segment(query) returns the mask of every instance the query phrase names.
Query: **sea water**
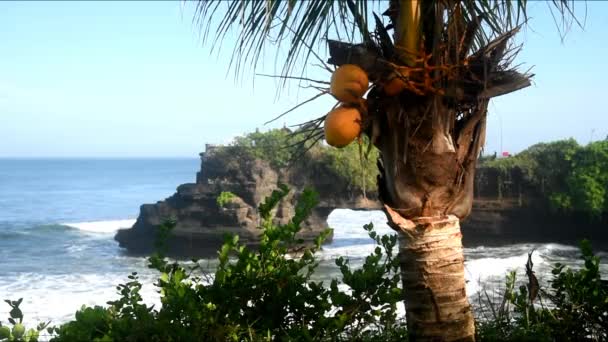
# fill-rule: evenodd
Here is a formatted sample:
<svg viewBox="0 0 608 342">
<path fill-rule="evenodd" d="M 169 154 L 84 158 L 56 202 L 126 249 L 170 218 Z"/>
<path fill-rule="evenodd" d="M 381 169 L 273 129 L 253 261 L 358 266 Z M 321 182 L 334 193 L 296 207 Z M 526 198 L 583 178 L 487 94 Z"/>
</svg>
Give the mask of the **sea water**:
<svg viewBox="0 0 608 342">
<path fill-rule="evenodd" d="M 0 159 L 0 300 L 23 298 L 22 308 L 27 324 L 50 320 L 54 325 L 74 318 L 74 314 L 81 306 L 106 305 L 107 301 L 117 299 L 116 286 L 125 282 L 130 272 L 137 272 L 144 285 L 141 292 L 146 303 L 160 305 L 159 295 L 153 285 L 158 274 L 147 267 L 146 258 L 127 255 L 113 238 L 118 229 L 132 226 L 142 203 L 152 203 L 170 196 L 179 184 L 193 182 L 200 162 L 196 159 Z M 528 251 L 535 250 L 532 261 L 540 282 L 549 281 L 551 265 L 560 262 L 577 267 L 581 265 L 576 247 L 557 244 L 518 244 L 499 247 L 485 247 L 465 248 L 467 290 L 473 301 L 486 289 L 491 293 L 503 286 L 507 270 L 517 270 L 522 281 Z M 374 211 L 367 212 L 337 209 L 329 216 L 328 225 L 334 229 L 334 240 L 318 255 L 322 260 L 315 277 L 324 281 L 340 275 L 333 261 L 338 257 L 348 257 L 354 266 L 361 265 L 365 256 L 371 253 L 375 247 L 362 225 L 372 222 L 379 234 L 393 234 L 382 212 Z M 6 323 L 10 307 L 0 301 L 0 321 Z M 602 264 L 602 272 L 608 272 L 606 262 Z M 605 261 L 607 253 L 598 252 Z"/>
</svg>

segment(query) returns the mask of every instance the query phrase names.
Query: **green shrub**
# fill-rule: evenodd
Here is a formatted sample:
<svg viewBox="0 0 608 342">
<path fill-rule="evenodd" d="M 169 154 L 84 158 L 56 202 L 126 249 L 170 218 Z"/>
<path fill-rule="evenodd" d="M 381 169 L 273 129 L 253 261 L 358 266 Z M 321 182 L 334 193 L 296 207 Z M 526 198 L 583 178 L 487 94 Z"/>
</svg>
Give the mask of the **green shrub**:
<svg viewBox="0 0 608 342">
<path fill-rule="evenodd" d="M 589 242 L 585 240 L 580 245 L 584 267 L 576 271 L 558 263 L 554 265 L 549 289 L 537 288 L 537 282 L 529 279 L 528 286 L 522 285 L 515 291 L 516 276 L 514 271 L 507 275 L 506 287 L 501 305 L 497 307 L 487 301 L 493 315 L 490 319 L 478 319 L 478 339 L 492 341 L 606 341 L 608 337 L 608 283 L 602 279 L 599 270 L 600 259 L 594 255 Z M 531 272 L 531 260 L 529 266 Z"/>
<path fill-rule="evenodd" d="M 119 299 L 108 302 L 108 307 L 83 307 L 77 312 L 74 320 L 48 330 L 54 336 L 52 341 L 248 341 L 271 340 L 324 341 L 353 340 L 370 341 L 405 340 L 406 332 L 403 322 L 398 320 L 396 307 L 402 296 L 399 284 L 398 262 L 392 252 L 397 242 L 396 236 L 377 236 L 371 224 L 364 226 L 378 246 L 365 260 L 361 268 L 352 270 L 346 258 L 339 258 L 336 262 L 342 274 L 342 280 L 334 279 L 327 286 L 312 279 L 313 273 L 319 264 L 316 255 L 330 230 L 323 231 L 312 244 L 306 245 L 297 236 L 301 224 L 309 215 L 318 201 L 316 193 L 307 189 L 301 194 L 293 217 L 289 223 L 280 226 L 272 223 L 272 210 L 290 191 L 282 184 L 259 208 L 262 219 L 260 244 L 254 251 L 239 243 L 238 236 L 229 236 L 218 252 L 218 265 L 213 274 L 206 273 L 197 260 L 191 267 L 164 259 L 165 241 L 176 223 L 168 221 L 158 232 L 158 253 L 149 258 L 149 266 L 161 272 L 156 285 L 160 291 L 162 307 L 156 308 L 145 305 L 139 292 L 142 286 L 135 273 L 129 276 L 129 281 L 117 287 Z"/>
<path fill-rule="evenodd" d="M 274 168 L 282 168 L 287 166 L 292 159 L 292 151 L 288 147 L 294 140 L 287 129 L 274 129 L 267 132 L 261 132 L 257 131 L 241 136 L 236 137 L 233 142 L 233 146 L 238 147 L 256 158 L 262 159 L 268 161 Z"/>
<path fill-rule="evenodd" d="M 297 238 L 301 223 L 309 216 L 318 200 L 316 194 L 307 188 L 301 195 L 293 217 L 288 224 L 274 225 L 271 212 L 290 190 L 281 185 L 259 208 L 262 219 L 260 244 L 254 251 L 239 242 L 238 236 L 229 236 L 218 252 L 218 265 L 213 273 L 208 273 L 197 260 L 188 266 L 165 259 L 166 241 L 176 223 L 168 220 L 157 232 L 157 253 L 149 258 L 149 265 L 160 272 L 156 285 L 161 295 L 161 308 L 144 305 L 140 292 L 142 285 L 136 273 L 130 275 L 127 282 L 117 286 L 118 300 L 107 302 L 108 306 L 83 307 L 76 312 L 74 320 L 56 327 L 43 323 L 34 329 L 26 329 L 22 323 L 21 301 L 6 301 L 11 307 L 9 322 L 11 326 L 0 326 L 0 341 L 36 341 L 45 328 L 53 336 L 52 341 L 283 341 L 403 341 L 408 338 L 404 323 L 397 316 L 397 304 L 402 298 L 397 257 L 392 253 L 397 241 L 396 236 L 378 236 L 370 223 L 364 227 L 377 246 L 373 253 L 366 257 L 361 268 L 352 269 L 347 258 L 337 258 L 336 263 L 341 273 L 341 279 L 333 279 L 327 284 L 313 281 L 312 275 L 319 264 L 316 254 L 330 231 L 325 229 L 310 246 Z M 515 341 L 608 340 L 608 285 L 599 272 L 599 258 L 593 254 L 589 242 L 585 241 L 580 245 L 584 267 L 575 271 L 558 264 L 554 266 L 549 289 L 540 288 L 532 271 L 531 256 L 527 268 L 529 276 L 527 285 L 516 286 L 515 272 L 508 273 L 502 302 L 498 305 L 487 302 L 492 317 L 477 317 L 477 339 L 481 341 Z"/>
<path fill-rule="evenodd" d="M 576 211 L 584 213 L 588 216 L 597 219 L 608 212 L 608 141 L 599 141 L 590 144 L 585 147 L 578 150 L 572 155 L 570 159 L 572 171 L 565 177 L 566 191 L 560 193 L 562 200 L 558 202 L 559 208 L 571 211 Z"/>
<path fill-rule="evenodd" d="M 340 149 L 317 144 L 308 143 L 305 149 L 301 149 L 299 143 L 305 138 L 306 133 L 291 132 L 286 129 L 273 129 L 266 132 L 255 132 L 236 137 L 231 146 L 221 146 L 218 153 L 225 153 L 226 157 L 232 157 L 245 154 L 257 158 L 268 161 L 272 167 L 279 169 L 289 167 L 302 158 L 302 152 L 307 148 L 309 152 L 306 156 L 311 157 L 317 162 L 322 163 L 334 172 L 352 189 L 362 190 L 363 194 L 371 189 L 375 192 L 376 179 L 378 174 L 378 170 L 376 165 L 379 154 L 378 149 L 370 145 L 368 138 L 364 137 L 361 144 L 354 142 L 345 147 Z"/>
<path fill-rule="evenodd" d="M 545 143 L 536 144 L 516 155 L 508 158 L 498 158 L 485 157 L 480 159 L 479 167 L 495 170 L 501 179 L 515 172 L 523 174 L 523 181 L 538 193 L 542 195 L 551 209 L 567 213 L 580 213 L 591 219 L 598 220 L 608 214 L 608 159 L 608 141 L 600 141 L 581 146 L 573 139 Z"/>
<path fill-rule="evenodd" d="M 375 191 L 376 180 L 379 172 L 376 165 L 379 157 L 379 150 L 373 146 L 368 152 L 363 150 L 364 146 L 370 146 L 369 138 L 365 137 L 360 145 L 356 142 L 352 143 L 341 149 L 333 148 L 325 148 L 323 161 L 333 170 L 347 180 L 347 184 L 354 189 L 361 189 L 364 193 L 370 189 Z"/>
<path fill-rule="evenodd" d="M 47 327 L 49 323 L 41 323 L 34 329 L 27 329 L 23 324 L 23 314 L 20 308 L 23 299 L 22 298 L 15 301 L 9 300 L 4 300 L 11 308 L 8 320 L 12 327 L 7 326 L 3 326 L 0 321 L 0 341 L 37 342 L 41 332 Z"/>
<path fill-rule="evenodd" d="M 220 208 L 231 202 L 236 196 L 236 195 L 231 192 L 227 191 L 222 191 L 216 200 L 217 203 Z"/>
</svg>

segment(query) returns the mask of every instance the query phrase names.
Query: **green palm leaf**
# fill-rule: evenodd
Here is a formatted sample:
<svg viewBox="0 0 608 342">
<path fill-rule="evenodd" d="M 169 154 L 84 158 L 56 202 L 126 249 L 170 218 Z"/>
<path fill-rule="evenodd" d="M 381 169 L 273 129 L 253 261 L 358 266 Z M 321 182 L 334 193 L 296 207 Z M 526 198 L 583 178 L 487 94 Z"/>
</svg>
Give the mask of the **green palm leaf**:
<svg viewBox="0 0 608 342">
<path fill-rule="evenodd" d="M 212 48 L 222 45 L 229 32 L 234 31 L 238 34 L 233 44 L 233 51 L 230 66 L 237 75 L 241 75 L 244 66 L 251 66 L 255 70 L 268 44 L 273 45 L 277 52 L 286 47 L 287 54 L 282 62 L 281 75 L 286 76 L 291 74 L 298 63 L 303 73 L 308 60 L 314 52 L 325 51 L 324 39 L 331 38 L 352 43 L 370 43 L 372 39 L 370 32 L 374 31 L 370 24 L 377 23 L 370 8 L 379 13 L 392 6 L 396 6 L 397 1 L 333 0 L 313 0 L 307 1 L 285 0 L 200 0 L 196 3 L 194 22 L 202 29 L 204 41 L 212 40 Z M 526 22 L 528 18 L 528 0 L 511 1 L 505 0 L 434 0 L 422 2 L 426 10 L 422 14 L 422 22 L 436 24 L 435 28 L 428 28 L 425 33 L 427 41 L 439 41 L 430 36 L 443 34 L 450 21 L 466 27 L 479 26 L 469 38 L 469 52 L 478 50 L 494 38 Z M 581 25 L 574 15 L 575 0 L 553 0 L 547 3 L 562 35 L 575 23 Z M 451 38 L 462 44 L 463 36 L 468 31 L 461 29 L 456 37 Z M 431 47 L 435 50 L 440 47 L 436 44 Z M 390 13 L 384 13 L 390 17 Z"/>
</svg>

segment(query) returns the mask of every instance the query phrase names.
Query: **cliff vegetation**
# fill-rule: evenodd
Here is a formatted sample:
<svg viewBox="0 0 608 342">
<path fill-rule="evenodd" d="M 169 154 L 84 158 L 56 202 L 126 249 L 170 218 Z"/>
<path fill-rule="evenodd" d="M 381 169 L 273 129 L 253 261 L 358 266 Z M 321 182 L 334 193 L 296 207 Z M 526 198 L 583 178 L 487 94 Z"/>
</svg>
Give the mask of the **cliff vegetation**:
<svg viewBox="0 0 608 342">
<path fill-rule="evenodd" d="M 605 220 L 608 214 L 608 140 L 592 142 L 584 146 L 580 145 L 573 139 L 536 144 L 514 156 L 505 158 L 487 157 L 481 158 L 478 170 L 482 174 L 495 174 L 499 180 L 497 186 L 497 191 L 500 197 L 507 191 L 516 192 L 521 196 L 538 198 L 555 213 L 580 216 L 588 220 L 596 221 Z M 518 189 L 509 188 L 510 184 L 517 184 Z"/>
<path fill-rule="evenodd" d="M 370 147 L 368 139 L 364 137 L 360 142 L 356 141 L 343 148 L 339 149 L 327 146 L 321 143 L 312 145 L 300 145 L 304 133 L 295 132 L 285 129 L 273 129 L 266 132 L 257 131 L 236 137 L 230 145 L 218 147 L 216 153 L 225 153 L 229 155 L 239 155 L 243 154 L 269 162 L 272 167 L 280 169 L 308 161 L 312 159 L 329 167 L 345 183 L 352 189 L 366 192 L 376 192 L 376 180 L 378 173 L 376 163 L 379 151 L 374 146 Z"/>
</svg>

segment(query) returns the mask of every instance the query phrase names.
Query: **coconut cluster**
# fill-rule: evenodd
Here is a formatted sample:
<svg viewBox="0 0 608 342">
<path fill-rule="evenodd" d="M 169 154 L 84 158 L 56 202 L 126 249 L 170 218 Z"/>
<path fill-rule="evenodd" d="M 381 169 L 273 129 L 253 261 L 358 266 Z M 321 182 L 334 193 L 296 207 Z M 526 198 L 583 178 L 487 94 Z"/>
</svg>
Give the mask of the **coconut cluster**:
<svg viewBox="0 0 608 342">
<path fill-rule="evenodd" d="M 345 147 L 357 138 L 361 133 L 361 110 L 364 105 L 364 101 L 363 97 L 368 90 L 369 82 L 368 75 L 363 69 L 356 65 L 350 64 L 345 64 L 336 69 L 331 78 L 330 93 L 342 103 L 339 106 L 328 113 L 324 123 L 325 139 L 329 145 L 336 147 Z"/>
</svg>

